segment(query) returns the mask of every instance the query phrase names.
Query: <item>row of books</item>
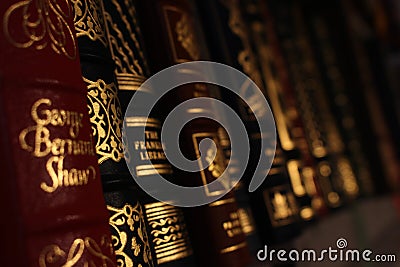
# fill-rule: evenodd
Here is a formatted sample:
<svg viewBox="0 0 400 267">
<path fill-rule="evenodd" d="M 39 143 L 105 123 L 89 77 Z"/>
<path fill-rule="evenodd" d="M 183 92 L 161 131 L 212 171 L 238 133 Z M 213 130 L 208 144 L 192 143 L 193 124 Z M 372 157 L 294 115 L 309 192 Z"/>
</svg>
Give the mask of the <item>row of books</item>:
<svg viewBox="0 0 400 267">
<path fill-rule="evenodd" d="M 399 188 L 397 120 L 387 116 L 387 111 L 396 110 L 395 100 L 386 98 L 394 87 L 387 80 L 385 70 L 374 67 L 384 63 L 378 55 L 382 44 L 377 34 L 365 36 L 365 29 L 376 32 L 357 1 L 271 0 L 110 0 L 66 0 L 60 1 L 34 0 L 4 0 L 0 6 L 2 25 L 0 36 L 0 89 L 2 174 L 1 196 L 3 249 L 0 259 L 0 266 L 248 266 L 256 262 L 257 251 L 265 245 L 286 245 L 308 227 L 334 212 L 362 198 L 395 192 Z M 148 104 L 158 96 L 157 88 L 140 87 L 150 76 L 173 65 L 194 61 L 211 61 L 226 64 L 246 74 L 259 88 L 271 106 L 277 132 L 263 132 L 256 118 L 268 111 L 249 88 L 248 81 L 239 84 L 246 102 L 225 88 L 205 83 L 189 83 L 176 88 L 159 100 L 153 111 L 147 116 Z M 230 119 L 210 103 L 184 111 L 197 116 L 181 129 L 178 144 L 160 142 L 163 123 L 174 108 L 187 100 L 201 97 L 216 98 L 233 107 L 246 128 L 250 151 L 248 162 L 241 162 L 232 151 L 231 139 L 221 123 Z M 152 193 L 161 191 L 168 196 L 164 188 L 150 188 L 147 193 L 135 181 L 152 181 L 158 175 L 173 183 L 188 187 L 204 186 L 203 199 L 219 198 L 208 204 L 192 207 L 175 206 L 173 195 L 166 201 L 157 200 Z M 207 167 L 198 172 L 185 171 L 171 164 L 164 153 L 179 147 L 187 158 Z M 135 105 L 133 113 L 129 101 L 138 94 L 148 101 Z M 253 177 L 263 183 L 253 192 L 247 191 Z M 270 159 L 271 168 L 256 168 L 260 159 Z M 219 177 L 231 162 L 228 182 Z M 206 147 L 206 157 L 199 152 L 204 140 L 213 140 Z M 222 121 L 206 119 L 210 114 Z M 124 135 L 123 129 L 137 135 Z"/>
</svg>

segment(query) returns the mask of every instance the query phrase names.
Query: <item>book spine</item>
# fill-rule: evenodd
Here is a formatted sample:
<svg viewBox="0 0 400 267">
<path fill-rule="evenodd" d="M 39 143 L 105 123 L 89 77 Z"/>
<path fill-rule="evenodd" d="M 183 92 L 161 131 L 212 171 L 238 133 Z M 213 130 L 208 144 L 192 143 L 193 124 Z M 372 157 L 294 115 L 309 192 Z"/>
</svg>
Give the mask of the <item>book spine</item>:
<svg viewBox="0 0 400 267">
<path fill-rule="evenodd" d="M 1 61 L 0 74 L 0 103 L 2 114 L 1 152 L 4 156 L 6 176 L 2 184 L 1 207 L 5 207 L 7 222 L 3 234 L 12 251 L 6 248 L 2 253 L 0 261 L 2 266 L 68 266 L 77 265 L 116 266 L 115 257 L 112 249 L 110 232 L 107 222 L 107 214 L 101 188 L 100 174 L 94 150 L 86 101 L 86 90 L 80 75 L 80 60 L 74 28 L 71 1 L 44 2 L 26 1 L 3 1 L 0 8 L 0 13 L 3 23 L 0 32 Z"/>
<path fill-rule="evenodd" d="M 276 29 L 279 39 L 282 44 L 282 49 L 291 73 L 291 81 L 296 85 L 294 88 L 304 124 L 306 129 L 306 136 L 310 147 L 311 153 L 317 162 L 318 168 L 318 179 L 327 205 L 332 208 L 339 207 L 349 200 L 356 198 L 359 194 L 359 185 L 352 166 L 344 151 L 345 146 L 331 110 L 328 103 L 326 92 L 316 65 L 314 52 L 311 48 L 308 35 L 299 5 L 294 1 L 283 1 L 280 3 L 275 3 L 269 2 L 269 9 L 276 22 Z"/>
<path fill-rule="evenodd" d="M 174 182 L 182 183 L 188 186 L 204 186 L 204 197 L 209 198 L 213 196 L 225 195 L 218 200 L 207 205 L 196 207 L 184 208 L 192 240 L 195 254 L 200 265 L 211 266 L 244 266 L 249 260 L 248 247 L 240 224 L 237 204 L 232 192 L 226 194 L 225 185 L 219 184 L 216 188 L 207 186 L 209 182 L 216 180 L 219 176 L 219 171 L 224 169 L 224 158 L 218 135 L 218 123 L 198 118 L 190 122 L 190 126 L 182 128 L 180 146 L 184 155 L 191 160 L 195 160 L 200 156 L 199 143 L 205 139 L 211 139 L 217 145 L 216 158 L 212 163 L 216 169 L 208 168 L 196 173 L 185 172 L 176 168 L 176 178 Z M 171 65 L 205 58 L 207 53 L 201 42 L 202 38 L 198 31 L 199 25 L 194 12 L 189 2 L 184 0 L 176 1 L 138 1 L 138 13 L 142 21 L 144 40 L 148 48 L 149 64 L 153 73 Z M 179 87 L 163 104 L 165 114 L 169 113 L 176 105 L 188 99 L 201 96 L 210 97 L 210 91 L 207 85 L 195 83 Z M 190 112 L 197 112 L 196 116 L 213 112 L 212 108 L 206 110 L 202 109 L 194 109 Z M 167 151 L 171 145 L 166 143 Z"/>
<path fill-rule="evenodd" d="M 149 230 L 144 211 L 143 195 L 136 188 L 127 168 L 124 156 L 124 149 L 122 141 L 122 111 L 118 96 L 118 84 L 114 73 L 115 65 L 110 53 L 103 5 L 102 1 L 97 0 L 93 1 L 73 1 L 75 14 L 74 23 L 77 35 L 80 56 L 82 60 L 81 65 L 83 79 L 87 87 L 87 99 L 90 119 L 103 185 L 104 196 L 109 214 L 109 224 L 111 229 L 115 253 L 119 264 L 128 265 L 155 266 L 155 258 L 154 251 L 150 245 Z"/>
<path fill-rule="evenodd" d="M 146 95 L 147 99 L 154 97 L 154 92 L 139 87 L 149 76 L 149 71 L 139 23 L 137 19 L 136 7 L 133 1 L 126 1 L 114 0 L 104 2 L 105 17 L 110 51 L 116 66 L 115 73 L 118 83 L 118 97 L 120 101 L 126 124 L 126 146 L 134 149 L 127 149 L 128 159 L 127 164 L 135 171 L 131 174 L 138 179 L 152 179 L 153 175 L 161 174 L 167 180 L 174 175 L 172 167 L 167 160 L 163 150 L 164 146 L 161 142 L 161 122 L 156 116 L 157 114 L 145 117 L 142 111 L 144 107 L 137 106 L 128 108 L 131 98 L 136 94 Z M 154 248 L 157 265 L 162 266 L 195 266 L 193 252 L 187 229 L 186 223 L 182 209 L 159 201 L 142 193 L 142 200 L 144 204 L 143 212 L 146 216 L 149 227 L 149 233 L 150 245 Z M 139 139 L 139 132 L 144 132 L 145 140 Z M 146 161 L 151 158 L 151 165 Z M 153 190 L 163 190 L 158 188 Z"/>
<path fill-rule="evenodd" d="M 344 20 L 338 19 L 341 14 L 339 3 L 334 3 L 324 6 L 312 1 L 303 2 L 302 8 L 307 26 L 316 56 L 316 60 L 322 75 L 322 81 L 325 85 L 329 99 L 336 99 L 336 101 L 330 101 L 330 106 L 335 116 L 336 122 L 345 144 L 344 151 L 348 156 L 353 165 L 356 177 L 360 186 L 360 195 L 369 196 L 374 194 L 375 188 L 373 182 L 373 178 L 382 176 L 382 168 L 373 144 L 369 122 L 365 118 L 365 110 L 360 83 L 357 78 L 356 67 L 352 64 L 355 60 L 354 55 L 351 51 L 345 30 Z M 347 61 L 342 60 L 342 58 L 350 59 L 350 63 Z"/>
<path fill-rule="evenodd" d="M 229 169 L 229 176 L 232 181 L 239 181 L 237 184 L 233 185 L 233 191 L 238 204 L 239 210 L 238 209 L 239 220 L 242 227 L 242 230 L 246 237 L 247 242 L 252 255 L 256 256 L 258 251 L 262 246 L 259 232 L 256 225 L 250 201 L 250 197 L 246 187 L 245 182 L 239 180 L 241 167 L 237 160 L 232 156 L 231 149 L 231 142 L 228 134 L 224 128 L 220 127 L 218 130 L 218 134 L 221 146 L 224 152 L 226 164 L 225 165 L 231 164 L 233 167 Z M 223 100 L 219 94 L 217 98 Z M 221 116 L 224 113 L 220 112 Z"/>
<path fill-rule="evenodd" d="M 267 176 L 263 185 L 255 192 L 250 195 L 257 226 L 264 242 L 273 243 L 287 242 L 299 233 L 299 210 L 297 200 L 293 193 L 285 164 L 286 157 L 279 143 L 271 143 L 268 132 L 261 134 L 253 113 L 237 98 L 223 91 L 224 101 L 228 101 L 236 110 L 246 125 L 251 145 L 251 154 L 250 164 L 258 162 L 257 153 L 260 149 L 261 136 L 267 137 L 265 142 L 276 148 L 275 156 L 270 170 L 262 170 L 256 175 Z M 259 88 L 264 88 L 262 77 L 251 42 L 247 27 L 244 20 L 239 1 L 202 1 L 197 5 L 202 14 L 202 20 L 207 33 L 207 37 L 210 45 L 213 59 L 231 65 L 246 74 L 256 83 Z M 253 176 L 254 166 L 249 166 L 244 175 L 244 181 Z M 265 110 L 258 110 L 254 111 L 262 114 Z M 255 108 L 261 106 L 253 102 Z M 261 153 L 270 153 L 270 146 L 267 151 Z"/>
<path fill-rule="evenodd" d="M 364 102 L 366 107 L 362 111 L 365 117 L 369 118 L 371 123 L 371 130 L 373 138 L 371 143 L 368 144 L 369 148 L 373 143 L 376 143 L 376 151 L 369 152 L 373 155 L 378 155 L 381 160 L 382 172 L 384 179 L 379 176 L 374 177 L 374 186 L 377 193 L 387 192 L 391 188 L 398 188 L 399 177 L 398 172 L 399 152 L 393 135 L 396 131 L 390 123 L 388 117 L 385 113 L 381 99 L 380 92 L 385 91 L 389 91 L 387 81 L 382 76 L 381 72 L 383 68 L 376 60 L 377 56 L 371 56 L 370 49 L 374 51 L 379 51 L 379 47 L 377 37 L 372 34 L 365 36 L 364 31 L 365 27 L 374 33 L 373 26 L 369 26 L 368 22 L 360 10 L 354 6 L 354 2 L 347 2 L 341 1 L 341 7 L 343 10 L 347 31 L 351 45 L 351 50 L 355 56 L 355 67 L 358 71 L 358 76 L 360 80 L 360 87 L 363 91 L 359 92 L 359 96 Z M 361 25 L 356 21 L 363 21 Z"/>
<path fill-rule="evenodd" d="M 286 153 L 286 166 L 294 193 L 299 200 L 301 206 L 300 211 L 300 217 L 305 221 L 315 220 L 315 212 L 321 215 L 327 212 L 321 193 L 320 187 L 315 176 L 315 166 L 308 149 L 304 131 L 304 126 L 299 115 L 299 111 L 295 99 L 287 81 L 284 80 L 287 74 L 281 55 L 273 27 L 273 23 L 265 7 L 265 2 L 254 0 L 246 0 L 242 2 L 244 14 L 249 24 L 249 31 L 254 48 L 258 56 L 260 64 L 260 70 L 265 82 L 265 89 L 275 116 L 277 129 L 282 150 Z"/>
</svg>

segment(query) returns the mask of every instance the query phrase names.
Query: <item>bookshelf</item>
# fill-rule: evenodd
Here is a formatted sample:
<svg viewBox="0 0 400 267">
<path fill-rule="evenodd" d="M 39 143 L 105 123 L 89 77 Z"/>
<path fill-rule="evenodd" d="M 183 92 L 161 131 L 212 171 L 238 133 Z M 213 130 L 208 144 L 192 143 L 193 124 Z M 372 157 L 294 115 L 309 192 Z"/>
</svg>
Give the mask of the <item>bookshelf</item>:
<svg viewBox="0 0 400 267">
<path fill-rule="evenodd" d="M 400 156 L 399 54 L 400 5 L 394 0 L 326 0 L 145 0 L 66 0 L 55 3 L 45 0 L 6 0 L 0 7 L 2 22 L 0 38 L 0 124 L 4 130 L 0 135 L 3 168 L 0 205 L 10 219 L 2 221 L 2 234 L 5 239 L 0 261 L 0 266 L 163 266 L 167 267 L 194 266 L 310 266 L 312 261 L 271 262 L 257 259 L 260 249 L 267 245 L 274 249 L 321 249 L 338 246 L 340 237 L 349 243 L 342 248 L 371 249 L 376 253 L 396 255 L 398 265 L 400 236 L 396 226 L 399 222 Z M 160 99 L 150 117 L 141 115 L 158 94 L 157 88 L 140 88 L 141 84 L 159 71 L 175 65 L 195 61 L 207 61 L 225 64 L 242 72 L 254 82 L 269 105 L 267 110 L 248 90 L 245 103 L 225 88 L 200 82 L 183 85 Z M 218 99 L 232 108 L 243 123 L 250 151 L 248 165 L 236 161 L 231 140 L 221 125 L 231 119 L 211 102 L 182 110 L 182 117 L 189 113 L 197 116 L 176 135 L 177 143 L 162 143 L 161 132 L 168 115 L 179 104 L 203 97 Z M 134 179 L 152 180 L 159 175 L 172 183 L 187 187 L 204 186 L 203 199 L 219 196 L 217 200 L 195 207 L 184 207 L 160 201 L 144 190 Z M 185 171 L 168 160 L 166 153 L 179 146 L 185 156 L 204 169 L 196 172 Z M 271 109 L 277 131 L 265 132 L 257 124 L 257 116 Z M 145 100 L 132 116 L 128 107 L 130 100 L 139 93 Z M 271 167 L 266 170 L 255 169 L 261 154 L 271 155 Z M 127 140 L 122 131 L 123 126 L 134 132 L 144 132 L 143 139 Z M 247 190 L 254 176 L 265 179 L 253 193 Z M 324 266 L 353 266 L 353 262 L 324 262 Z M 234 167 L 225 181 L 222 174 L 232 160 Z M 243 170 L 243 179 L 234 186 L 238 170 Z M 245 92 L 247 85 L 233 79 Z M 261 142 L 269 142 L 269 146 L 261 151 Z M 178 79 L 181 74 L 171 75 L 170 80 Z M 151 191 L 162 191 L 166 188 L 152 188 Z M 210 113 L 216 120 L 206 119 Z"/>
</svg>

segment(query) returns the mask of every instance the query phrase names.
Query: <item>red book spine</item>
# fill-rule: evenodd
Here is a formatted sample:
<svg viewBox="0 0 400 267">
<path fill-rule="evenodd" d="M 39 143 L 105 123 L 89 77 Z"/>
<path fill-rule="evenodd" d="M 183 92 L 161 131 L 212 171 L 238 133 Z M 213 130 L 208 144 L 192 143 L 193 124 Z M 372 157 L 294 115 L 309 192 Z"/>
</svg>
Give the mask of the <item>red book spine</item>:
<svg viewBox="0 0 400 267">
<path fill-rule="evenodd" d="M 0 108 L 3 115 L 0 121 L 3 130 L 0 137 L 4 171 L 0 205 L 10 219 L 2 229 L 2 234 L 9 247 L 2 251 L 0 266 L 82 266 L 86 265 L 107 266 L 116 266 L 112 246 L 96 156 L 94 150 L 86 100 L 86 88 L 83 83 L 80 72 L 80 63 L 73 23 L 73 14 L 69 1 L 7 1 L 0 6 L 0 13 L 3 23 L 0 32 L 1 61 L 0 74 Z"/>
</svg>

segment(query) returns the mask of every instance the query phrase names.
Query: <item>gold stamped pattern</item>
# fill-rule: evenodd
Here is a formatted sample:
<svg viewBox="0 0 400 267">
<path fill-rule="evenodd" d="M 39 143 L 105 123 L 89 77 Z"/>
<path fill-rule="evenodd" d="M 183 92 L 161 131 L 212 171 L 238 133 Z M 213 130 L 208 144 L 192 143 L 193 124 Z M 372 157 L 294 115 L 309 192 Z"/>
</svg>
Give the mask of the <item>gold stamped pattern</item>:
<svg viewBox="0 0 400 267">
<path fill-rule="evenodd" d="M 200 173 L 202 178 L 202 182 L 207 196 L 213 196 L 222 194 L 227 191 L 230 185 L 230 180 L 227 176 L 221 177 L 226 168 L 224 155 L 218 139 L 217 133 L 210 133 L 198 133 L 192 134 L 192 139 L 198 161 L 199 166 L 201 170 Z M 211 138 L 215 144 L 219 146 L 210 146 L 207 150 L 204 159 L 201 158 L 199 145 L 201 141 L 206 138 Z M 209 185 L 209 183 L 217 180 L 217 183 L 213 185 Z M 205 165 L 208 168 L 204 168 Z"/>
<path fill-rule="evenodd" d="M 107 236 L 103 236 L 99 244 L 93 239 L 89 237 L 75 239 L 72 243 L 68 251 L 56 244 L 53 244 L 43 248 L 39 257 L 39 267 L 54 266 L 77 266 L 78 262 L 84 266 L 110 267 L 115 265 L 112 259 L 111 259 L 103 253 L 108 250 L 108 255 L 113 255 L 112 244 Z M 84 256 L 88 253 L 88 257 Z M 80 261 L 84 260 L 84 262 L 80 262 Z"/>
<path fill-rule="evenodd" d="M 193 60 L 200 60 L 200 49 L 198 45 L 198 40 L 192 20 L 190 16 L 186 11 L 171 5 L 163 5 L 163 11 L 165 23 L 167 28 L 168 36 L 171 47 L 171 52 L 175 62 L 185 62 Z"/>
<path fill-rule="evenodd" d="M 238 0 L 221 0 L 221 3 L 228 9 L 229 13 L 229 19 L 228 23 L 231 30 L 242 42 L 243 48 L 238 54 L 237 59 L 243 70 L 258 86 L 262 86 L 262 81 L 261 76 L 257 68 L 255 60 L 255 56 L 252 50 L 249 38 L 246 32 L 246 28 L 242 17 Z"/>
<path fill-rule="evenodd" d="M 93 135 L 96 143 L 96 152 L 99 157 L 98 162 L 101 163 L 108 159 L 118 162 L 124 157 L 124 154 L 122 140 L 122 111 L 117 96 L 117 89 L 114 83 L 108 84 L 100 79 L 96 81 L 91 81 L 83 77 L 88 89 L 88 103 L 90 120 L 92 124 Z"/>
<path fill-rule="evenodd" d="M 194 32 L 194 28 L 191 24 L 188 14 L 183 14 L 181 18 L 177 23 L 175 27 L 175 30 L 177 35 L 177 39 L 180 43 L 181 45 L 188 53 L 193 60 L 198 60 L 200 57 L 200 52 L 196 42 L 196 40 Z"/>
<path fill-rule="evenodd" d="M 70 0 L 73 5 L 74 13 L 74 23 L 77 37 L 86 36 L 92 40 L 95 41 L 99 40 L 101 42 L 107 47 L 107 43 L 104 26 L 104 20 L 101 9 L 101 6 L 98 0 Z"/>
<path fill-rule="evenodd" d="M 145 206 L 146 213 L 151 229 L 151 234 L 152 242 L 155 246 L 155 250 L 158 264 L 160 264 L 176 260 L 192 255 L 192 249 L 190 244 L 182 211 L 176 207 L 160 202 L 147 204 Z"/>
<path fill-rule="evenodd" d="M 144 220 L 144 216 L 141 204 L 137 203 L 133 206 L 126 204 L 121 208 L 116 208 L 111 206 L 107 206 L 108 211 L 111 213 L 109 223 L 112 228 L 112 239 L 118 266 L 134 267 L 153 266 L 152 257 Z M 127 255 L 126 251 L 132 251 L 135 258 L 131 258 Z"/>
<path fill-rule="evenodd" d="M 293 194 L 288 186 L 280 186 L 271 188 L 264 191 L 264 198 L 265 202 L 271 221 L 272 226 L 277 227 L 287 225 L 296 221 L 298 218 L 299 209 L 298 208 L 297 203 Z"/>
<path fill-rule="evenodd" d="M 47 0 L 27 0 L 18 2 L 10 6 L 5 13 L 3 19 L 3 31 L 7 40 L 16 47 L 21 48 L 33 48 L 36 50 L 42 50 L 49 47 L 58 54 L 63 55 L 70 59 L 75 59 L 77 54 L 77 48 L 75 39 L 67 21 L 73 15 L 68 0 L 53 1 Z M 15 27 L 20 27 L 17 31 Z"/>
<path fill-rule="evenodd" d="M 120 90 L 137 90 L 144 81 L 145 81 L 147 73 L 147 63 L 143 54 L 143 50 L 139 40 L 140 30 L 137 25 L 136 12 L 131 0 L 120 1 L 113 0 L 106 4 L 105 5 L 104 15 L 108 32 L 108 39 L 110 46 L 110 50 L 114 61 L 116 65 L 116 70 L 115 70 Z M 116 11 L 118 17 L 113 19 L 112 14 L 106 9 L 110 5 L 112 9 Z M 122 21 L 122 24 L 115 23 L 115 19 Z"/>
</svg>

